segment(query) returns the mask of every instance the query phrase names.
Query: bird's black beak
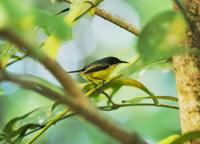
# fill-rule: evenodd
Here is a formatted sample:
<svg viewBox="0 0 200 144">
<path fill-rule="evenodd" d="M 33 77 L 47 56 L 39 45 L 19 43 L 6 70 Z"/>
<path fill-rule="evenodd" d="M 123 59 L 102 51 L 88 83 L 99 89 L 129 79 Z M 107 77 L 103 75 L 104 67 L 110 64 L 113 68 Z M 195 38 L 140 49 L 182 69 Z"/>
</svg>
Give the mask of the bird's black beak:
<svg viewBox="0 0 200 144">
<path fill-rule="evenodd" d="M 120 60 L 120 63 L 128 63 L 130 62 Z"/>
</svg>

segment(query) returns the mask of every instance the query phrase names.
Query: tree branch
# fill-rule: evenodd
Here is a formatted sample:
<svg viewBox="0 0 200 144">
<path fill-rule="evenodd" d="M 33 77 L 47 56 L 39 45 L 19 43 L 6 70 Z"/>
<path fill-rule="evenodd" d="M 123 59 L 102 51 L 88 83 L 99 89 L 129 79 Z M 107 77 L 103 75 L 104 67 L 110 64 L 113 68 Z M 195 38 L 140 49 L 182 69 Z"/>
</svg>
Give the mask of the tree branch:
<svg viewBox="0 0 200 144">
<path fill-rule="evenodd" d="M 89 101 L 84 95 L 70 76 L 66 73 L 64 69 L 54 61 L 42 53 L 41 51 L 25 41 L 18 35 L 8 30 L 2 30 L 1 29 L 0 34 L 1 35 L 18 46 L 18 47 L 22 49 L 25 48 L 31 56 L 35 58 L 49 70 L 56 78 L 61 84 L 63 86 L 65 93 L 65 97 L 60 96 L 59 98 L 59 102 L 60 102 L 70 107 L 72 110 L 80 112 L 80 115 L 101 129 L 106 133 L 108 134 L 122 143 L 127 144 L 145 144 L 146 142 L 137 135 L 138 134 L 128 132 L 121 128 L 117 126 L 114 122 L 109 119 L 103 114 L 98 111 L 95 107 L 93 107 Z M 56 99 L 58 100 L 58 98 L 54 98 Z"/>
<path fill-rule="evenodd" d="M 49 88 L 44 84 L 38 83 L 27 77 L 22 75 L 10 73 L 6 73 L 2 72 L 0 74 L 0 80 L 4 80 L 13 82 L 27 89 L 29 89 L 38 92 L 38 93 L 51 99 L 61 98 L 60 97 L 61 94 L 63 98 L 64 97 L 64 93 L 57 92 Z M 78 114 L 81 112 L 76 112 L 65 115 L 69 110 L 63 110 L 60 114 L 51 120 L 46 124 L 44 126 L 34 130 L 26 134 L 26 136 L 32 134 L 32 133 L 37 131 L 40 130 L 29 142 L 29 144 L 30 144 L 33 142 L 43 133 L 52 125 L 62 120 Z M 109 106 L 110 105 L 105 106 L 101 106 L 97 108 L 103 111 L 110 111 L 120 109 L 118 108 L 137 106 L 151 106 L 167 108 L 178 109 L 178 107 L 169 105 L 161 104 L 156 105 L 154 104 L 146 103 L 128 104 L 124 103 L 126 104 L 116 104 Z"/>
<path fill-rule="evenodd" d="M 105 10 L 100 8 L 96 8 L 95 14 L 99 16 L 100 17 L 104 18 L 104 19 L 109 21 L 122 28 L 128 31 L 137 36 L 139 36 L 140 32 L 140 29 L 135 26 L 132 24 L 128 22 L 127 22 L 122 18 L 120 16 L 114 15 L 109 12 Z"/>
<path fill-rule="evenodd" d="M 96 15 L 106 20 L 111 22 L 116 25 L 124 29 L 125 30 L 126 30 L 137 36 L 139 36 L 140 32 L 141 32 L 139 28 L 138 28 L 134 25 L 128 22 L 127 22 L 121 17 L 117 15 L 115 15 L 103 9 L 96 7 L 95 15 Z M 73 3 L 69 0 L 63 0 L 63 1 L 68 3 L 69 4 Z M 88 2 L 92 5 L 90 6 L 95 7 L 95 5 L 89 1 Z"/>
</svg>

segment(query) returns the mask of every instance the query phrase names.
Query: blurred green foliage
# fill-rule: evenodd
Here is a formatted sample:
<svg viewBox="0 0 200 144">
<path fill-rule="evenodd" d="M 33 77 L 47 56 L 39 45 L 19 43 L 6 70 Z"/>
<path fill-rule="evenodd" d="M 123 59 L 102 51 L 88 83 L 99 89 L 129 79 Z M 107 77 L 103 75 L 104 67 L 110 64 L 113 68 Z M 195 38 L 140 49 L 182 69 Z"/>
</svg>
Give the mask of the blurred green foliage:
<svg viewBox="0 0 200 144">
<path fill-rule="evenodd" d="M 180 16 L 170 12 L 161 12 L 171 8 L 171 1 L 149 0 L 126 0 L 138 13 L 139 17 L 144 28 L 139 39 L 137 47 L 142 60 L 149 63 L 157 61 L 163 58 L 168 58 L 173 54 L 177 44 L 182 38 L 182 33 L 185 26 L 183 21 Z M 0 28 L 8 28 L 19 33 L 23 38 L 31 43 L 39 45 L 39 39 L 37 33 L 38 28 L 48 36 L 54 35 L 61 41 L 68 41 L 71 37 L 71 28 L 66 21 L 65 16 L 55 16 L 56 12 L 61 10 L 61 7 L 65 8 L 66 4 L 60 3 L 53 4 L 49 1 L 29 0 L 0 0 Z M 0 142 L 11 135 L 20 140 L 28 129 L 39 128 L 42 120 L 42 125 L 59 113 L 50 110 L 53 102 L 32 91 L 25 90 L 9 83 L 5 83 L 0 85 L 4 92 L 0 97 L 0 127 L 2 130 L 0 137 Z M 165 137 L 174 133 L 179 135 L 180 131 L 178 111 L 169 109 L 144 107 L 129 107 L 105 113 L 117 121 L 124 127 L 130 130 L 135 130 L 151 143 L 154 143 Z M 59 141 L 60 143 L 87 144 L 117 143 L 115 140 L 109 137 L 85 121 L 76 116 L 62 121 L 53 126 L 43 135 L 38 139 L 37 143 L 44 143 L 53 144 Z M 175 95 L 175 84 L 174 77 L 171 71 L 164 74 L 160 71 L 153 71 L 155 75 L 147 74 L 142 76 L 144 85 L 136 81 L 132 86 L 139 88 L 146 92 L 152 97 L 152 94 L 149 89 L 157 95 Z M 144 92 L 136 90 L 122 87 L 119 91 L 117 86 L 113 100 L 119 103 L 124 100 L 129 103 L 151 102 Z M 133 77 L 135 73 L 147 68 L 143 61 L 138 61 L 138 63 L 134 63 L 124 68 L 121 72 L 127 76 L 131 76 L 132 81 L 134 81 Z M 0 50 L 0 59 L 5 58 L 4 49 L 9 60 L 18 52 L 12 45 L 7 46 L 2 40 Z M 40 83 L 61 94 L 62 90 L 57 86 L 42 79 L 36 79 L 33 77 L 25 77 L 26 80 Z M 75 7 L 70 13 L 73 17 L 72 22 L 79 17 L 82 6 L 72 5 Z M 102 93 L 100 98 L 93 98 L 97 105 L 106 104 L 106 97 L 102 98 Z M 175 43 L 169 43 L 165 38 L 175 34 L 176 39 Z M 30 135 L 24 138 L 24 143 L 34 135 Z M 176 98 L 164 98 L 172 101 Z M 152 17 L 156 14 L 160 14 L 156 17 Z M 36 108 L 36 111 L 28 113 Z M 176 31 L 177 25 L 180 29 Z M 13 50 L 8 52 L 7 48 Z M 73 10 L 77 14 L 79 15 L 74 15 Z M 174 102 L 167 102 L 168 105 Z M 144 96 L 139 98 L 134 96 Z M 72 18 L 68 15 L 67 19 Z M 168 25 L 163 28 L 166 23 Z M 154 41 L 152 45 L 151 41 Z M 166 53 L 170 50 L 170 53 Z M 141 75 L 139 73 L 137 77 Z M 129 85 L 124 83 L 123 85 Z M 78 6 L 79 10 L 76 9 Z M 122 53 L 120 56 L 123 57 Z"/>
<path fill-rule="evenodd" d="M 167 59 L 171 57 L 179 52 L 180 52 L 184 49 L 180 46 L 180 44 L 184 39 L 184 35 L 186 28 L 186 24 L 184 19 L 180 13 L 176 13 L 172 11 L 166 11 L 168 12 L 159 13 L 157 16 L 153 17 L 151 21 L 146 24 L 144 28 L 143 28 L 138 41 L 138 50 L 141 56 L 142 60 L 146 63 L 152 63 L 163 59 Z"/>
</svg>

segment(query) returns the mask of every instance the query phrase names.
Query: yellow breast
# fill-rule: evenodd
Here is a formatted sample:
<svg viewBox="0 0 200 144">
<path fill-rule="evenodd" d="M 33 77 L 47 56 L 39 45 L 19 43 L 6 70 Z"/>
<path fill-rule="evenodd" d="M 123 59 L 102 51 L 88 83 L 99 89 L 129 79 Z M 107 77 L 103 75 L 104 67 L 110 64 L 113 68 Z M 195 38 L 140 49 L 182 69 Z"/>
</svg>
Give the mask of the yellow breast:
<svg viewBox="0 0 200 144">
<path fill-rule="evenodd" d="M 80 74 L 86 78 L 86 79 L 91 80 L 95 82 L 98 81 L 102 81 L 106 79 L 112 72 L 116 66 L 117 65 L 112 65 L 107 68 L 99 71 L 87 73 L 82 73 Z"/>
</svg>

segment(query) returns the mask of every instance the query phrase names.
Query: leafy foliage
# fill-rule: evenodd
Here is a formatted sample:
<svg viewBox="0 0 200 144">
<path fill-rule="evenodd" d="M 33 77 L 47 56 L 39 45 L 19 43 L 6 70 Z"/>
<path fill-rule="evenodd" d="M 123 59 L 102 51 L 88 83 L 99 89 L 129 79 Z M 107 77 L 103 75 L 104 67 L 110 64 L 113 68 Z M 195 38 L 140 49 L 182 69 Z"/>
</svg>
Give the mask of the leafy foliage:
<svg viewBox="0 0 200 144">
<path fill-rule="evenodd" d="M 0 141 L 20 142 L 26 135 L 29 130 L 33 130 L 44 127 L 47 123 L 61 112 L 66 108 L 62 106 L 60 106 L 57 108 L 53 111 L 52 112 L 51 107 L 42 107 L 34 110 L 22 116 L 11 119 L 5 126 L 2 133 L 0 135 Z"/>
<path fill-rule="evenodd" d="M 9 63 L 9 59 L 13 57 L 18 51 L 18 49 L 12 44 L 6 41 L 0 41 L 0 64 L 3 68 L 4 67 Z"/>
<path fill-rule="evenodd" d="M 142 60 L 146 63 L 150 63 L 170 57 L 177 53 L 182 51 L 183 50 L 182 46 L 180 46 L 181 41 L 185 40 L 184 39 L 184 34 L 186 30 L 186 23 L 184 19 L 181 15 L 180 13 L 176 13 L 172 11 L 168 11 L 161 13 L 154 17 L 150 22 L 146 24 L 141 33 L 139 37 L 138 44 L 138 50 L 141 55 Z"/>
<path fill-rule="evenodd" d="M 71 28 L 64 21 L 62 17 L 57 16 L 56 17 L 54 13 L 48 12 L 44 10 L 39 10 L 35 4 L 34 1 L 28 1 L 24 2 L 23 0 L 17 0 L 13 2 L 14 1 L 8 0 L 4 0 L 0 2 L 0 6 L 2 6 L 4 11 L 0 14 L 1 15 L 6 15 L 6 17 L 2 16 L 2 21 L 9 21 L 6 27 L 11 28 L 18 32 L 23 38 L 30 42 L 34 45 L 39 42 L 36 31 L 33 29 L 38 28 L 39 28 L 45 32 L 49 37 L 45 43 L 43 50 L 47 55 L 54 59 L 56 58 L 57 54 L 57 52 L 63 40 L 67 40 L 71 38 Z M 21 35 L 22 33 L 23 31 L 23 35 Z"/>
<path fill-rule="evenodd" d="M 21 140 L 21 138 L 25 135 L 26 131 L 30 128 L 30 129 L 38 127 L 39 125 L 34 124 L 32 123 L 22 125 L 24 126 L 19 126 L 18 128 L 17 122 L 26 118 L 27 117 L 36 110 L 34 110 L 22 116 L 14 118 L 8 122 L 6 126 L 4 127 L 3 132 L 1 135 L 2 136 L 1 141 L 5 140 L 6 141 L 12 141 L 16 142 L 20 140 Z M 17 135 L 18 136 L 15 140 L 11 140 L 16 137 Z"/>
<path fill-rule="evenodd" d="M 19 33 L 22 38 L 34 45 L 40 45 L 36 32 L 39 30 L 45 33 L 48 37 L 41 46 L 42 51 L 53 59 L 56 59 L 57 53 L 62 42 L 71 38 L 71 27 L 74 22 L 87 12 L 94 10 L 97 5 L 104 0 L 71 0 L 70 10 L 66 17 L 56 16 L 53 13 L 46 10 L 41 10 L 35 5 L 34 1 L 30 1 L 18 0 L 14 1 L 10 0 L 2 0 L 0 3 L 0 22 L 0 30 L 4 28 L 10 29 Z M 152 19 L 143 29 L 138 42 L 138 50 L 145 64 L 150 64 L 161 59 L 166 59 L 181 51 L 181 47 L 176 45 L 184 38 L 183 35 L 186 26 L 184 21 L 180 15 L 170 11 L 160 14 Z M 90 83 L 79 84 L 85 93 L 85 95 L 98 101 L 98 95 L 105 95 L 105 91 L 110 93 L 106 97 L 109 103 L 104 107 L 109 108 L 101 110 L 110 110 L 118 108 L 119 106 L 123 106 L 123 104 L 116 104 L 112 102 L 112 98 L 118 91 L 121 87 L 126 86 L 137 88 L 145 92 L 149 96 L 136 97 L 130 100 L 123 100 L 122 102 L 126 104 L 142 104 L 143 100 L 148 99 L 152 99 L 154 103 L 147 103 L 156 106 L 158 105 L 158 100 L 162 99 L 172 101 L 177 101 L 177 98 L 166 96 L 157 96 L 152 92 L 142 83 L 129 76 L 144 68 L 144 64 L 140 60 L 138 65 L 133 62 L 105 82 L 96 87 Z M 32 130 L 37 130 L 40 128 L 45 127 L 55 122 L 60 118 L 56 117 L 56 121 L 54 119 L 57 114 L 61 112 L 65 112 L 66 108 L 56 103 L 53 107 L 40 108 L 32 111 L 22 116 L 14 118 L 7 123 L 0 135 L 0 141 L 19 142 Z M 64 96 L 64 91 L 62 87 L 56 86 L 53 84 L 40 78 L 32 76 L 25 76 L 15 75 L 21 80 L 32 82 L 36 88 L 42 91 L 42 86 L 60 95 Z M 14 46 L 4 41 L 0 47 L 0 58 L 1 66 L 6 66 L 10 60 L 18 51 Z M 121 77 L 120 72 L 127 75 L 127 77 Z M 47 92 L 42 94 L 47 96 Z M 134 66 L 134 72 L 132 70 Z M 112 89 L 111 92 L 108 90 Z M 128 72 L 126 72 L 128 68 Z"/>
</svg>

